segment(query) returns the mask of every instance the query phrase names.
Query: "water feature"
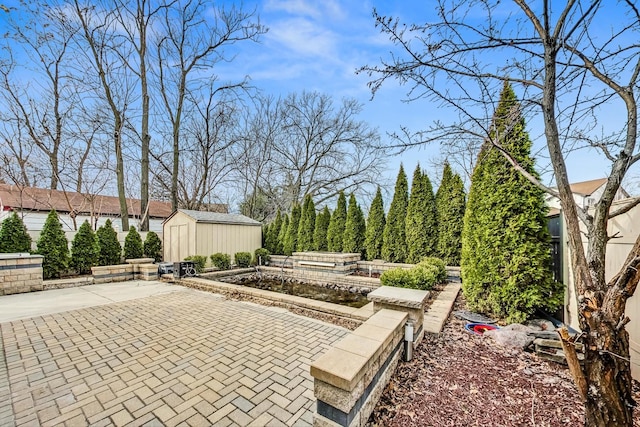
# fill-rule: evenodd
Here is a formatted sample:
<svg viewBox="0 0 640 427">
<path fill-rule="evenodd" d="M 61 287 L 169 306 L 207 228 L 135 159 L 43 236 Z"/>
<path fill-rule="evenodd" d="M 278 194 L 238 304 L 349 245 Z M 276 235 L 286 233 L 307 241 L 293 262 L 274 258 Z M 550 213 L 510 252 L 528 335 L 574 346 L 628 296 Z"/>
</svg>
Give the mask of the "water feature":
<svg viewBox="0 0 640 427">
<path fill-rule="evenodd" d="M 366 297 L 366 293 L 356 293 L 341 289 L 334 289 L 316 284 L 306 283 L 296 279 L 273 276 L 262 274 L 250 274 L 245 275 L 221 277 L 214 279 L 219 281 L 260 289 L 291 295 L 358 308 L 364 306 L 369 302 Z"/>
</svg>

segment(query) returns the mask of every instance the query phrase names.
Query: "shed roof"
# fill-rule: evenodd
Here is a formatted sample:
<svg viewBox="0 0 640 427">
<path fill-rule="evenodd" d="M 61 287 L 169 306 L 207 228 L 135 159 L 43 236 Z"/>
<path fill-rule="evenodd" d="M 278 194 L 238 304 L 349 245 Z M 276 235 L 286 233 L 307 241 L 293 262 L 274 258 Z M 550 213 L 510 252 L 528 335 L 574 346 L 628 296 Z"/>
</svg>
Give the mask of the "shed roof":
<svg viewBox="0 0 640 427">
<path fill-rule="evenodd" d="M 262 226 L 260 222 L 243 215 L 213 212 L 208 212 L 180 209 L 178 211 L 190 217 L 199 223 L 215 223 L 234 224 L 256 226 Z"/>
</svg>

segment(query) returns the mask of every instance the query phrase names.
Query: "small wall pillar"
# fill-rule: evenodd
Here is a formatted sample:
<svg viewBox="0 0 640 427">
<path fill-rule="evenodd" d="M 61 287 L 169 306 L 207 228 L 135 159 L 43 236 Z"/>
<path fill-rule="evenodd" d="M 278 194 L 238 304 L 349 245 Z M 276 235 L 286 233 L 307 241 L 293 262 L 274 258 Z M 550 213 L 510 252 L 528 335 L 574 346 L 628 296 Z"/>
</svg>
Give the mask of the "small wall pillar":
<svg viewBox="0 0 640 427">
<path fill-rule="evenodd" d="M 142 278 L 141 275 L 140 265 L 147 264 L 151 264 L 155 261 L 154 260 L 153 258 L 138 258 L 134 259 L 126 259 L 125 261 L 126 263 L 131 265 L 132 266 L 134 279 L 138 279 Z"/>
<path fill-rule="evenodd" d="M 43 256 L 39 255 L 31 255 L 27 253 L 5 253 L 0 255 L 0 295 L 5 295 L 43 290 L 43 270 L 42 268 Z"/>
<path fill-rule="evenodd" d="M 413 324 L 414 330 L 414 345 L 418 345 L 424 336 L 423 322 L 424 324 L 424 305 L 429 295 L 429 291 L 393 287 L 389 286 L 382 286 L 368 294 L 368 299 L 374 303 L 374 313 L 384 309 L 388 309 L 402 311 L 408 313 L 409 319 Z"/>
</svg>

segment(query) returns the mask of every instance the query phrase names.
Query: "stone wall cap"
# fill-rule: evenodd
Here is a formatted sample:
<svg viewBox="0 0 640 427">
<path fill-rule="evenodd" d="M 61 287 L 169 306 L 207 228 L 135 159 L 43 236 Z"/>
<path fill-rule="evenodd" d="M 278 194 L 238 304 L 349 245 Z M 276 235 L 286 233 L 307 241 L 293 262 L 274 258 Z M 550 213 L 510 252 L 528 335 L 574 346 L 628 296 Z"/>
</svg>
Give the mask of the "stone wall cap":
<svg viewBox="0 0 640 427">
<path fill-rule="evenodd" d="M 413 308 L 421 308 L 429 295 L 428 291 L 387 286 L 382 286 L 367 295 L 368 299 L 374 302 L 384 303 L 403 306 Z"/>
<path fill-rule="evenodd" d="M 310 365 L 310 373 L 313 377 L 346 391 L 351 391 L 363 376 L 366 365 L 369 360 L 368 358 L 334 347 L 333 347 Z"/>
<path fill-rule="evenodd" d="M 154 262 L 154 258 L 137 258 L 133 259 L 127 259 L 124 261 L 128 264 L 145 264 L 152 263 Z"/>
<path fill-rule="evenodd" d="M 10 259 L 29 258 L 45 258 L 41 255 L 37 255 L 28 253 L 1 253 L 0 255 L 0 259 Z"/>
</svg>

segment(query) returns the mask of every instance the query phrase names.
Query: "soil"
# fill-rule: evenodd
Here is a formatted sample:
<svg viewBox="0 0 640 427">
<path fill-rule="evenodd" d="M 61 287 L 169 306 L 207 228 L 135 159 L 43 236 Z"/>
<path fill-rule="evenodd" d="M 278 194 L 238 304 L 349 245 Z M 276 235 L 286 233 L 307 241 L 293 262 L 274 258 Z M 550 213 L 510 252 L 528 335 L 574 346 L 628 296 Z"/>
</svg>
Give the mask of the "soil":
<svg viewBox="0 0 640 427">
<path fill-rule="evenodd" d="M 427 334 L 415 352 L 412 362 L 401 362 L 384 392 L 368 422 L 369 426 L 548 426 L 584 426 L 584 410 L 567 368 L 563 365 L 547 362 L 530 353 L 498 346 L 491 338 L 472 335 L 464 330 L 465 321 L 450 316 L 442 333 L 438 335 Z M 634 415 L 634 426 L 640 426 L 640 411 L 636 409 Z M 454 310 L 466 309 L 463 301 L 459 297 Z M 640 388 L 634 383 L 634 396 L 640 403 Z"/>
</svg>

